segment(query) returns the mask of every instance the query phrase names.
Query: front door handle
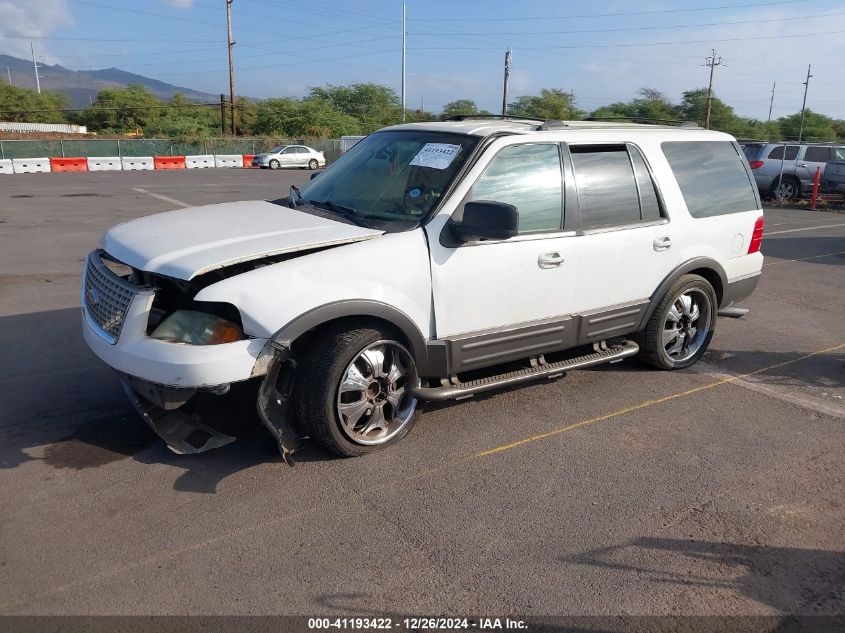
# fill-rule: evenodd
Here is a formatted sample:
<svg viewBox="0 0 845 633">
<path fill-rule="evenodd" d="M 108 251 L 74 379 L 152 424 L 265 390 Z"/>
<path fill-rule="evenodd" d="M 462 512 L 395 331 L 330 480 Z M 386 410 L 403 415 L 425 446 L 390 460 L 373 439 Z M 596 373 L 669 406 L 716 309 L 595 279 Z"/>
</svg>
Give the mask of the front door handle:
<svg viewBox="0 0 845 633">
<path fill-rule="evenodd" d="M 543 254 L 538 257 L 538 266 L 542 269 L 546 269 L 558 267 L 564 262 L 563 256 L 558 252 L 549 252 Z"/>
<path fill-rule="evenodd" d="M 670 249 L 673 243 L 671 237 L 667 236 L 663 236 L 655 239 L 653 243 L 653 247 L 655 251 L 664 251 Z"/>
</svg>

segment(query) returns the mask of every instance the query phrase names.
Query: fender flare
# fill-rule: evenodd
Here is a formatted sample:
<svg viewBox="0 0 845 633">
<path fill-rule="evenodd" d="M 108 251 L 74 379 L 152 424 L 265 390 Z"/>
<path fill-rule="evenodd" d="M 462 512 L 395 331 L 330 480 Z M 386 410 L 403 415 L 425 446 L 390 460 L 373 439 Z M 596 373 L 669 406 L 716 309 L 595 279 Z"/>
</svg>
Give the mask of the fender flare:
<svg viewBox="0 0 845 633">
<path fill-rule="evenodd" d="M 289 348 L 294 341 L 307 332 L 333 320 L 351 317 L 373 317 L 388 322 L 404 336 L 411 348 L 420 376 L 441 376 L 438 365 L 445 361 L 445 354 L 440 361 L 434 361 L 433 357 L 440 357 L 437 353 L 432 354 L 438 346 L 430 344 L 414 321 L 401 310 L 380 301 L 360 299 L 361 300 L 342 300 L 322 305 L 305 312 L 282 327 L 271 337 L 271 341 L 280 346 Z"/>
<path fill-rule="evenodd" d="M 728 286 L 728 279 L 723 267 L 714 259 L 707 257 L 696 257 L 685 262 L 676 267 L 661 283 L 651 296 L 649 304 L 640 322 L 638 331 L 643 329 L 655 310 L 659 302 L 668 290 L 681 276 L 695 270 L 705 269 L 710 271 L 718 277 L 720 287 L 714 287 L 721 307 L 724 300 L 725 292 Z"/>
</svg>

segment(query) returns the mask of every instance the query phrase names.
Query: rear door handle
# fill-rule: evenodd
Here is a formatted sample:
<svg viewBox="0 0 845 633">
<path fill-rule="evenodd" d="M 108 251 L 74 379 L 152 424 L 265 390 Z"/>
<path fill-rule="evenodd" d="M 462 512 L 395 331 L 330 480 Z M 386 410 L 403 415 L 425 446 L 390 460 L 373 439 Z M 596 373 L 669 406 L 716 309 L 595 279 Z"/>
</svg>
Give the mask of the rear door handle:
<svg viewBox="0 0 845 633">
<path fill-rule="evenodd" d="M 558 267 L 564 262 L 563 256 L 558 252 L 549 252 L 543 254 L 538 257 L 538 266 L 542 269 L 546 269 Z"/>
<path fill-rule="evenodd" d="M 655 239 L 653 243 L 653 247 L 655 251 L 662 251 L 670 249 L 673 243 L 671 237 L 667 236 L 663 236 Z"/>
</svg>

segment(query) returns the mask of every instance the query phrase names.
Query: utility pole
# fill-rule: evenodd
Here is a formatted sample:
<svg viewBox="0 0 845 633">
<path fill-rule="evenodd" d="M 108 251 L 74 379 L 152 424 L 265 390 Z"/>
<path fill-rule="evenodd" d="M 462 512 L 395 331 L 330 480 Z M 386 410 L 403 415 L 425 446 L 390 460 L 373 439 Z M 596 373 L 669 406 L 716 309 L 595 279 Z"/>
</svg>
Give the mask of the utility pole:
<svg viewBox="0 0 845 633">
<path fill-rule="evenodd" d="M 401 87 L 402 122 L 405 123 L 406 114 L 405 110 L 406 106 L 406 59 L 407 37 L 406 14 L 406 2 L 403 2 L 402 7 L 402 62 Z"/>
<path fill-rule="evenodd" d="M 233 0 L 226 0 L 227 23 L 228 29 L 228 51 L 229 73 L 230 101 L 230 127 L 232 136 L 236 136 L 236 119 L 235 100 L 234 77 L 233 54 L 233 47 L 235 43 L 232 38 L 231 7 Z"/>
<path fill-rule="evenodd" d="M 710 69 L 710 73 L 707 97 L 707 106 L 706 113 L 705 128 L 709 130 L 710 124 L 712 101 L 712 89 L 714 73 L 714 68 L 722 63 L 722 57 L 717 57 L 715 49 L 711 49 L 712 53 L 712 56 L 707 58 L 706 64 Z"/>
<path fill-rule="evenodd" d="M 221 136 L 225 136 L 226 132 L 226 107 L 225 96 L 222 92 L 220 95 L 220 106 L 221 128 Z"/>
<path fill-rule="evenodd" d="M 773 87 L 771 91 L 771 95 L 770 106 L 768 113 L 768 117 L 767 122 L 770 122 L 771 120 L 773 104 L 774 96 L 775 96 L 776 82 L 773 82 Z"/>
<path fill-rule="evenodd" d="M 808 64 L 807 80 L 803 83 L 805 87 L 801 113 L 800 126 L 799 131 L 798 142 L 800 143 L 802 139 L 805 116 L 806 103 L 809 81 L 812 76 L 810 73 L 811 69 L 811 65 Z"/>
<path fill-rule="evenodd" d="M 12 85 L 12 81 L 10 71 L 8 64 L 6 67 L 7 70 L 7 74 L 9 85 Z"/>
<path fill-rule="evenodd" d="M 503 92 L 502 111 L 503 117 L 507 116 L 508 104 L 509 81 L 511 66 L 511 50 L 508 48 L 505 54 L 504 67 Z"/>
<path fill-rule="evenodd" d="M 40 82 L 38 70 L 38 66 L 36 60 L 34 52 L 34 47 L 31 41 L 31 47 L 32 57 L 35 73 L 36 85 L 38 94 L 41 94 Z"/>
</svg>

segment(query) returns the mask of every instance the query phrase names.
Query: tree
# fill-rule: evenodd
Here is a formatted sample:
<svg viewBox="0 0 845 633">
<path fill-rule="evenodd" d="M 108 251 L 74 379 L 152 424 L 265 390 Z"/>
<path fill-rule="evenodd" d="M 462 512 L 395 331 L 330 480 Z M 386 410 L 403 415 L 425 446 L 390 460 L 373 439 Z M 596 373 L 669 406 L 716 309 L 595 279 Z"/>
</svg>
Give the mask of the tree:
<svg viewBox="0 0 845 633">
<path fill-rule="evenodd" d="M 824 115 L 806 109 L 805 111 L 802 141 L 832 141 L 837 139 L 836 121 Z M 800 112 L 777 119 L 784 139 L 793 140 L 798 138 L 801 117 Z"/>
<path fill-rule="evenodd" d="M 258 109 L 257 104 L 251 99 L 247 97 L 239 96 L 236 99 L 237 132 L 241 135 L 249 135 L 254 134 L 254 128 L 256 121 Z"/>
<path fill-rule="evenodd" d="M 253 133 L 261 135 L 268 135 L 285 136 L 289 135 L 289 121 L 299 114 L 299 102 L 295 99 L 288 97 L 266 99 L 258 105 L 253 129 Z"/>
<path fill-rule="evenodd" d="M 443 106 L 441 117 L 444 120 L 454 116 L 479 114 L 480 112 L 475 102 L 470 99 L 458 99 L 460 100 L 453 101 Z"/>
<path fill-rule="evenodd" d="M 39 94 L 35 91 L 17 87 L 6 84 L 0 84 L 0 120 L 12 122 L 55 123 L 64 123 L 68 121 L 68 117 L 61 110 L 66 107 L 67 101 L 64 94 L 57 92 L 46 92 Z"/>
<path fill-rule="evenodd" d="M 147 124 L 144 128 L 144 136 L 160 136 L 189 141 L 203 139 L 220 134 L 219 109 L 195 104 L 180 94 L 175 94 L 168 103 L 168 107 L 160 110 Z"/>
<path fill-rule="evenodd" d="M 160 109 L 163 103 L 143 86 L 134 84 L 125 88 L 109 89 L 100 91 L 94 103 L 80 115 L 79 119 L 93 131 L 112 133 L 122 133 L 142 130 L 150 124 L 161 114 Z"/>
<path fill-rule="evenodd" d="M 321 101 L 327 103 L 340 112 L 361 122 L 361 133 L 369 133 L 383 127 L 399 123 L 402 117 L 402 111 L 400 99 L 393 89 L 372 83 L 355 83 L 348 86 L 336 86 L 330 85 L 320 88 L 311 88 L 308 95 L 304 101 Z"/>
<path fill-rule="evenodd" d="M 532 117 L 545 120 L 570 120 L 583 118 L 584 113 L 575 107 L 573 95 L 560 89 L 542 89 L 539 95 L 521 96 L 509 105 L 509 113 L 513 115 Z"/>
</svg>

